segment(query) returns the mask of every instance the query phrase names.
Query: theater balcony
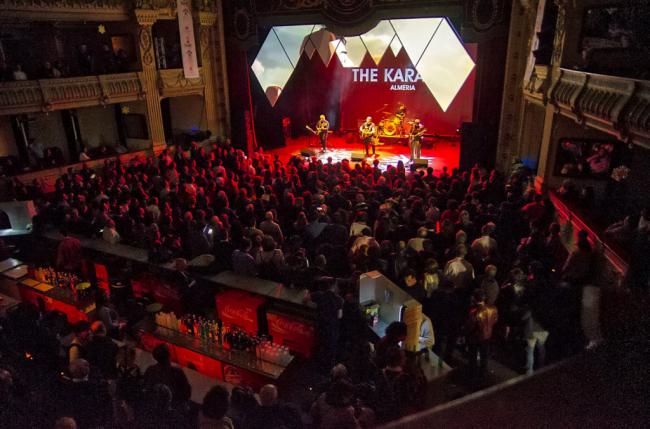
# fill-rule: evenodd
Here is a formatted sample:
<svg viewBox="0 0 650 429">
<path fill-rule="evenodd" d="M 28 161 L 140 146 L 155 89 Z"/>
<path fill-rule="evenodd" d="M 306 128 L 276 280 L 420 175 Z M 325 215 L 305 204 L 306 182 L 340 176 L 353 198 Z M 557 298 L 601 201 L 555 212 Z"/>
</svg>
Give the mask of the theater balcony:
<svg viewBox="0 0 650 429">
<path fill-rule="evenodd" d="M 0 115 L 10 115 L 53 111 L 58 110 L 97 106 L 141 100 L 145 98 L 140 76 L 137 72 L 115 74 L 66 78 L 4 82 L 0 82 Z"/>
<path fill-rule="evenodd" d="M 548 93 L 549 102 L 555 106 L 557 112 L 574 120 L 581 125 L 601 131 L 625 142 L 639 144 L 646 147 L 650 147 L 650 82 L 648 81 L 576 71 L 563 68 Z"/>
</svg>

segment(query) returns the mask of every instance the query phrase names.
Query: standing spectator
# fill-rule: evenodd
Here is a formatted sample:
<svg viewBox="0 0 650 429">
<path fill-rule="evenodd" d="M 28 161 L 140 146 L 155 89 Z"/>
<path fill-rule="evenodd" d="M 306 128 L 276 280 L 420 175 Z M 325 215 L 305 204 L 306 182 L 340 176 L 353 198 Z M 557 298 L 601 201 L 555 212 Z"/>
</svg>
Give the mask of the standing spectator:
<svg viewBox="0 0 650 429">
<path fill-rule="evenodd" d="M 96 321 L 91 325 L 92 337 L 86 347 L 86 353 L 87 359 L 91 366 L 99 370 L 103 377 L 113 379 L 117 377 L 117 361 L 118 347 L 107 334 L 105 325 L 100 321 Z"/>
<path fill-rule="evenodd" d="M 336 291 L 336 280 L 331 278 L 321 278 L 319 282 L 320 289 L 306 295 L 306 300 L 310 301 L 316 305 L 317 320 L 318 324 L 319 352 L 319 358 L 320 368 L 323 373 L 327 373 L 334 365 L 337 354 L 337 348 L 339 337 L 339 330 L 340 322 L 344 300 L 340 297 Z"/>
<path fill-rule="evenodd" d="M 264 234 L 272 237 L 276 243 L 282 244 L 284 240 L 284 236 L 281 228 L 279 224 L 275 220 L 274 215 L 272 211 L 267 211 L 265 215 L 265 220 L 260 223 L 259 228 Z"/>
<path fill-rule="evenodd" d="M 82 320 L 72 326 L 74 337 L 68 349 L 68 362 L 69 364 L 78 359 L 86 358 L 86 346 L 90 339 L 90 326 L 87 322 Z"/>
<path fill-rule="evenodd" d="M 389 350 L 395 347 L 399 348 L 400 343 L 406 339 L 407 331 L 407 325 L 403 322 L 399 322 L 391 322 L 386 329 L 385 335 L 379 340 L 375 346 L 375 355 L 377 367 L 382 370 L 387 365 L 387 355 Z"/>
<path fill-rule="evenodd" d="M 254 257 L 250 254 L 251 246 L 251 242 L 248 238 L 243 238 L 240 243 L 240 247 L 233 252 L 232 259 L 232 264 L 234 272 L 240 275 L 254 277 L 257 273 L 257 269 Z"/>
<path fill-rule="evenodd" d="M 489 354 L 489 342 L 492 336 L 493 328 L 498 319 L 498 312 L 496 307 L 487 304 L 485 294 L 482 290 L 476 290 L 472 298 L 473 304 L 470 310 L 466 324 L 466 337 L 468 345 L 470 371 L 472 378 L 476 381 L 482 380 L 486 373 Z M 480 359 L 480 368 L 477 360 Z"/>
<path fill-rule="evenodd" d="M 564 265 L 562 274 L 562 278 L 574 286 L 581 286 L 589 283 L 592 279 L 592 263 L 593 261 L 592 248 L 587 238 L 587 233 L 580 230 L 577 244 L 577 248 L 571 252 Z"/>
<path fill-rule="evenodd" d="M 325 393 L 321 394 L 317 400 L 312 404 L 311 413 L 315 429 L 361 429 L 360 424 L 355 414 L 353 386 L 345 380 L 341 380 L 333 383 Z"/>
<path fill-rule="evenodd" d="M 81 243 L 77 238 L 68 236 L 66 229 L 61 229 L 61 233 L 63 237 L 57 248 L 57 252 L 56 265 L 59 270 L 77 273 L 80 271 L 82 258 L 81 251 Z"/>
<path fill-rule="evenodd" d="M 145 386 L 153 387 L 158 384 L 163 384 L 169 387 L 172 393 L 172 403 L 175 409 L 180 410 L 184 410 L 191 395 L 191 387 L 183 371 L 179 368 L 172 366 L 169 348 L 164 344 L 159 344 L 154 349 L 152 354 L 157 363 L 147 368 L 144 374 L 144 378 Z"/>
<path fill-rule="evenodd" d="M 102 231 L 102 237 L 104 241 L 110 244 L 117 244 L 120 240 L 120 236 L 116 229 L 116 225 L 114 220 L 110 219 L 106 222 L 106 225 Z"/>
<path fill-rule="evenodd" d="M 94 59 L 93 54 L 88 48 L 87 44 L 83 43 L 77 47 L 77 69 L 78 75 L 83 76 L 92 75 L 94 68 Z"/>
<path fill-rule="evenodd" d="M 61 378 L 55 398 L 59 401 L 55 411 L 59 416 L 72 416 L 81 429 L 94 428 L 105 425 L 111 415 L 111 402 L 107 386 L 105 382 L 90 378 L 90 366 L 88 362 L 82 359 L 78 359 L 70 364 L 69 368 L 70 378 Z"/>
<path fill-rule="evenodd" d="M 34 161 L 36 168 L 43 168 L 45 164 L 45 149 L 42 143 L 38 142 L 33 139 L 30 139 L 28 147 L 30 153 L 34 159 Z"/>
<path fill-rule="evenodd" d="M 245 419 L 243 427 L 247 429 L 261 429 L 276 428 L 299 429 L 303 426 L 301 421 L 299 412 L 289 405 L 281 404 L 278 400 L 278 392 L 276 386 L 269 384 L 262 387 L 259 393 L 259 398 L 260 404 L 251 411 Z"/>
<path fill-rule="evenodd" d="M 221 386 L 213 386 L 207 393 L 204 398 L 199 415 L 199 429 L 235 429 L 232 420 L 226 416 L 229 405 L 229 395 L 228 390 Z"/>
<path fill-rule="evenodd" d="M 22 70 L 22 66 L 21 64 L 17 64 L 14 68 L 13 73 L 13 79 L 16 81 L 24 81 L 28 80 L 28 77 L 26 73 Z"/>
<path fill-rule="evenodd" d="M 475 276 L 472 264 L 465 260 L 465 256 L 467 255 L 467 249 L 465 245 L 458 245 L 455 251 L 456 257 L 448 262 L 445 267 L 444 272 L 445 278 L 451 281 L 456 289 L 468 291 Z"/>
<path fill-rule="evenodd" d="M 487 305 L 493 306 L 497 301 L 500 289 L 499 285 L 496 279 L 497 271 L 497 267 L 491 264 L 486 266 L 484 275 L 483 275 L 479 285 L 480 289 L 486 294 L 486 301 Z"/>
</svg>

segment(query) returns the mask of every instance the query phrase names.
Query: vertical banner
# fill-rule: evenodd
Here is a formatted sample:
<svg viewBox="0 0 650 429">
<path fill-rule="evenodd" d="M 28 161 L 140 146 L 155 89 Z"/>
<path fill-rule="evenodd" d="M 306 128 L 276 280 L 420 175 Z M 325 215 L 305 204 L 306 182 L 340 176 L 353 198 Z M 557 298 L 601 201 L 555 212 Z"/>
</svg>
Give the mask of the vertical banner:
<svg viewBox="0 0 650 429">
<path fill-rule="evenodd" d="M 191 0 L 177 0 L 177 10 L 182 56 L 184 75 L 186 79 L 195 78 L 199 78 L 199 74 L 196 51 L 192 13 Z"/>
</svg>

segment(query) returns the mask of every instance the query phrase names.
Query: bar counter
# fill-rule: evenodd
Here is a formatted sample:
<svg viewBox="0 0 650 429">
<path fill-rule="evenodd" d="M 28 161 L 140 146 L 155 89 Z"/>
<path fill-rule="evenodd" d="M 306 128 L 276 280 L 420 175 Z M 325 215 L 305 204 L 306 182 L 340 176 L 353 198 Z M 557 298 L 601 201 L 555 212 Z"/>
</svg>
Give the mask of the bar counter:
<svg viewBox="0 0 650 429">
<path fill-rule="evenodd" d="M 47 312 L 55 310 L 60 311 L 66 314 L 70 323 L 75 323 L 82 320 L 88 321 L 92 319 L 92 315 L 95 309 L 94 299 L 91 297 L 80 299 L 75 299 L 74 294 L 68 289 L 60 287 L 55 287 L 46 283 L 43 283 L 28 277 L 16 282 L 20 296 L 23 301 L 28 301 L 38 306 L 41 299 Z"/>
<path fill-rule="evenodd" d="M 305 294 L 304 290 L 291 289 L 280 283 L 253 277 L 242 276 L 228 271 L 217 274 L 197 275 L 193 278 L 231 289 L 238 289 L 253 293 L 287 303 L 298 307 L 309 308 L 314 306 L 304 301 Z M 161 264 L 150 262 L 146 250 L 128 245 L 120 244 L 110 244 L 101 239 L 95 239 L 74 235 L 72 236 L 80 240 L 81 248 L 151 266 L 160 269 L 171 271 L 175 270 L 173 261 Z M 45 238 L 59 242 L 64 238 L 59 232 L 50 231 L 43 234 Z"/>
<path fill-rule="evenodd" d="M 290 355 L 283 361 L 278 363 L 270 362 L 258 358 L 252 352 L 229 349 L 225 348 L 216 342 L 204 340 L 157 325 L 152 320 L 146 320 L 139 323 L 134 327 L 140 336 L 141 347 L 151 352 L 157 344 L 164 343 L 169 347 L 173 361 L 184 367 L 188 367 L 204 374 L 235 385 L 244 384 L 259 387 L 265 384 L 278 382 L 295 358 Z"/>
</svg>

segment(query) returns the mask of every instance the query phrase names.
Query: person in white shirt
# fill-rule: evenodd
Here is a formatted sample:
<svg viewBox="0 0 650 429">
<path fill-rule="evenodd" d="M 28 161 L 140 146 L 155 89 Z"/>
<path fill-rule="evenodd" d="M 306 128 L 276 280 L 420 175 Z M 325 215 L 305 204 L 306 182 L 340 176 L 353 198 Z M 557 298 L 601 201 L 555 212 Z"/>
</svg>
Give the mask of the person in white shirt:
<svg viewBox="0 0 650 429">
<path fill-rule="evenodd" d="M 24 81 L 28 80 L 26 73 L 22 70 L 22 66 L 19 64 L 15 66 L 13 73 L 13 79 L 16 81 Z"/>
<path fill-rule="evenodd" d="M 120 236 L 116 229 L 115 222 L 111 219 L 109 219 L 106 224 L 105 228 L 103 229 L 102 236 L 103 240 L 111 244 L 117 244 L 120 240 Z"/>
<path fill-rule="evenodd" d="M 422 314 L 422 318 L 420 326 L 419 347 L 420 351 L 424 351 L 428 352 L 435 344 L 435 336 L 431 320 L 426 315 Z"/>
<path fill-rule="evenodd" d="M 453 283 L 455 288 L 467 290 L 471 284 L 475 277 L 473 265 L 464 259 L 467 254 L 467 249 L 465 245 L 458 245 L 456 248 L 456 257 L 448 262 L 447 263 L 444 270 L 444 276 Z"/>
<path fill-rule="evenodd" d="M 481 229 L 481 237 L 477 238 L 472 242 L 471 247 L 473 254 L 480 259 L 484 260 L 488 258 L 496 252 L 497 248 L 497 241 L 493 238 L 490 235 L 496 227 L 494 223 L 488 221 Z"/>
</svg>

